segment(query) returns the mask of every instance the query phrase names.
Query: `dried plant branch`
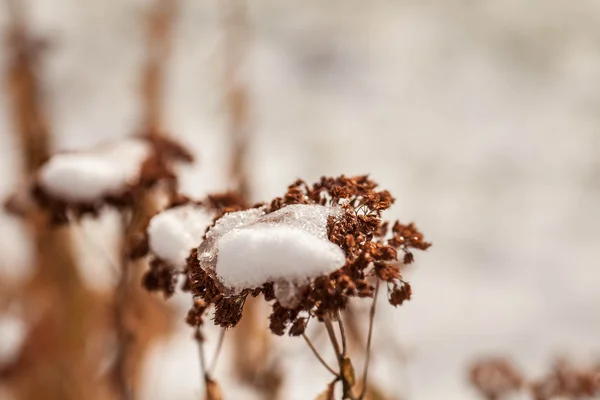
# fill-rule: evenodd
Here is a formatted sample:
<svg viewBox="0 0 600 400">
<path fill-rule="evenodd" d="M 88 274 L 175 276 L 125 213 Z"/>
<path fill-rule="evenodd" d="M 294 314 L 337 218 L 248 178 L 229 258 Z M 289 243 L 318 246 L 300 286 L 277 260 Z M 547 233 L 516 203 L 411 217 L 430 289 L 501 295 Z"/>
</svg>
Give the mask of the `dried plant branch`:
<svg viewBox="0 0 600 400">
<path fill-rule="evenodd" d="M 35 273 L 20 292 L 28 294 L 20 299 L 24 310 L 35 310 L 35 315 L 26 315 L 30 332 L 24 342 L 20 356 L 11 368 L 9 384 L 21 398 L 49 398 L 73 399 L 82 397 L 99 398 L 107 393 L 101 382 L 93 375 L 101 354 L 90 356 L 85 339 L 89 334 L 105 328 L 106 321 L 102 314 L 105 305 L 100 296 L 87 289 L 80 278 L 71 243 L 71 230 L 67 227 L 57 228 L 51 226 L 49 216 L 42 210 L 33 207 L 23 214 L 33 245 Z M 47 159 L 50 153 L 51 133 L 50 124 L 44 109 L 39 71 L 42 52 L 47 43 L 31 36 L 26 22 L 25 1 L 7 0 L 9 23 L 7 30 L 7 64 L 4 76 L 14 132 L 22 152 L 24 178 L 29 179 Z"/>
<path fill-rule="evenodd" d="M 334 349 L 337 358 L 338 357 L 343 356 L 343 354 L 336 336 L 333 326 L 331 318 L 328 314 L 327 316 L 324 317 L 324 323 L 330 340 Z"/>
<path fill-rule="evenodd" d="M 360 400 L 364 399 L 367 392 L 367 387 L 368 373 L 370 361 L 371 349 L 372 338 L 375 314 L 378 295 L 380 285 L 380 281 L 377 280 L 375 291 L 372 304 L 370 309 L 369 316 L 369 325 L 367 341 L 365 361 L 363 372 L 362 387 L 361 392 L 358 398 Z"/>
<path fill-rule="evenodd" d="M 116 388 L 121 398 L 130 399 L 135 397 L 135 388 L 141 371 L 144 353 L 155 337 L 165 334 L 170 328 L 171 323 L 166 305 L 161 301 L 153 297 L 144 289 L 140 283 L 147 266 L 144 260 L 131 261 L 129 255 L 131 251 L 129 247 L 133 237 L 137 237 L 147 226 L 150 216 L 156 212 L 155 192 L 147 192 L 130 213 L 125 212 L 122 218 L 124 242 L 121 251 L 121 275 L 115 293 L 115 328 L 117 335 L 117 356 L 113 371 L 113 377 Z"/>
<path fill-rule="evenodd" d="M 302 333 L 302 336 L 309 347 L 313 353 L 325 368 L 337 377 L 339 377 L 339 373 L 338 373 L 331 367 L 328 364 L 319 353 L 313 344 L 310 340 L 305 333 Z"/>
<path fill-rule="evenodd" d="M 147 31 L 146 63 L 143 69 L 142 78 L 142 99 L 143 103 L 142 128 L 144 133 L 154 136 L 162 136 L 163 122 L 162 104 L 165 68 L 170 52 L 173 20 L 174 20 L 177 0 L 155 0 L 155 6 L 148 18 Z"/>
<path fill-rule="evenodd" d="M 219 3 L 222 14 L 223 30 L 223 88 L 225 96 L 225 104 L 228 120 L 227 133 L 229 137 L 231 149 L 230 153 L 229 176 L 232 188 L 247 202 L 251 197 L 251 188 L 246 167 L 251 131 L 249 112 L 250 108 L 247 84 L 241 79 L 240 72 L 246 55 L 249 33 L 246 0 L 224 0 Z M 232 334 L 233 345 L 237 349 L 234 353 L 236 372 L 241 380 L 257 389 L 265 399 L 277 399 L 281 380 L 281 372 L 275 369 L 276 362 L 265 366 L 266 355 L 271 352 L 271 337 L 263 332 L 260 323 L 260 314 L 264 312 L 255 298 L 249 298 L 244 307 L 244 316 Z M 249 351 L 247 338 L 253 337 L 255 346 Z"/>
<path fill-rule="evenodd" d="M 205 400 L 222 400 L 222 397 L 219 385 L 216 381 L 212 379 L 211 367 L 207 366 L 203 334 L 201 325 L 197 325 L 195 328 L 195 337 L 198 347 L 198 354 L 200 362 L 201 379 L 204 383 L 205 396 Z"/>
<path fill-rule="evenodd" d="M 343 321 L 340 313 L 338 309 L 336 312 L 336 317 L 338 322 L 340 333 L 340 334 L 342 341 L 342 355 L 345 356 L 347 355 L 347 342 L 345 330 Z"/>
<path fill-rule="evenodd" d="M 140 286 L 140 282 L 147 266 L 143 260 L 130 261 L 131 245 L 145 230 L 151 216 L 156 213 L 158 192 L 147 190 L 129 213 L 123 214 L 122 274 L 116 290 L 115 318 L 118 341 L 117 360 L 114 367 L 114 374 L 115 385 L 122 399 L 129 399 L 135 396 L 133 389 L 138 380 L 142 365 L 144 353 L 155 337 L 165 333 L 169 328 L 168 312 L 165 305 L 154 298 Z M 172 27 L 175 11 L 176 0 L 157 0 L 148 17 L 147 29 L 146 61 L 141 72 L 141 90 L 142 116 L 141 127 L 142 133 L 158 140 L 163 134 L 162 90 L 164 83 L 164 70 L 168 60 Z M 172 185 L 166 187 L 167 191 L 177 189 Z"/>
<path fill-rule="evenodd" d="M 217 364 L 222 347 L 224 340 L 226 331 L 225 329 L 221 329 L 219 333 L 219 335 L 216 349 L 210 364 L 210 367 L 208 368 L 208 372 L 211 376 L 213 374 Z"/>
<path fill-rule="evenodd" d="M 202 380 L 206 380 L 208 378 L 209 374 L 207 367 L 205 352 L 203 335 L 201 331 L 201 326 L 197 326 L 195 329 L 195 339 L 198 345 L 199 356 L 201 372 L 202 376 Z"/>
<path fill-rule="evenodd" d="M 223 80 L 228 118 L 228 129 L 231 145 L 230 178 L 235 189 L 241 194 L 244 199 L 248 200 L 250 188 L 247 171 L 245 167 L 250 139 L 249 112 L 249 103 L 247 87 L 240 76 L 240 67 L 244 60 L 248 34 L 247 12 L 245 0 L 223 0 L 222 5 L 224 28 L 224 73 Z"/>
<path fill-rule="evenodd" d="M 353 395 L 352 390 L 355 382 L 353 366 L 350 360 L 343 352 L 337 339 L 333 325 L 331 315 L 326 315 L 323 319 L 329 337 L 335 352 L 340 371 L 337 379 L 342 382 L 343 393 L 342 394 L 343 399 L 347 399 L 354 400 L 355 398 Z M 346 338 L 342 338 L 342 342 L 344 342 Z M 344 334 L 343 329 L 340 334 Z"/>
</svg>

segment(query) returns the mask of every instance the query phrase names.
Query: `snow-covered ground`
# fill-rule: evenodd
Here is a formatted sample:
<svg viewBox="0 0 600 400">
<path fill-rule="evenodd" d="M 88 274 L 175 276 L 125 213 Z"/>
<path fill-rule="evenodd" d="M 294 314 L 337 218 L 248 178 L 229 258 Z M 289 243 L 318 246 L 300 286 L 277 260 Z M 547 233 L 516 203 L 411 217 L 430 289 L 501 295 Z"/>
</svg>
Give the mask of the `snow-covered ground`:
<svg viewBox="0 0 600 400">
<path fill-rule="evenodd" d="M 589 0 L 573 2 L 546 1 L 365 1 L 313 0 L 300 3 L 288 0 L 256 0 L 250 6 L 249 60 L 242 72 L 251 85 L 253 139 L 249 164 L 254 199 L 263 201 L 280 194 L 299 176 L 311 182 L 322 175 L 369 173 L 399 199 L 386 216 L 414 220 L 434 245 L 426 254 L 419 254 L 411 278 L 415 299 L 399 309 L 383 308 L 375 335 L 376 344 L 374 376 L 391 391 L 415 400 L 475 398 L 465 381 L 465 367 L 471 358 L 488 353 L 506 353 L 534 374 L 557 353 L 583 358 L 599 354 L 600 207 L 600 2 Z M 133 132 L 138 113 L 137 91 L 143 35 L 138 22 L 150 1 L 90 0 L 31 0 L 35 30 L 55 40 L 44 70 L 58 149 L 78 149 Z M 184 171 L 183 190 L 197 196 L 227 187 L 228 140 L 225 133 L 218 1 L 182 0 L 165 104 L 169 129 L 199 153 L 200 164 Z M 198 395 L 195 345 L 184 329 L 154 351 L 148 366 L 146 399 L 191 399 Z M 314 361 L 298 341 L 282 339 L 282 350 L 301 361 L 284 365 L 296 379 L 288 380 L 286 399 L 310 399 L 325 387 L 324 374 L 307 374 Z M 21 280 L 27 272 L 27 249 L 17 222 L 2 214 L 0 226 L 1 279 Z M 7 117 L 5 90 L 0 93 L 0 195 L 5 196 L 18 180 L 19 162 Z M 390 362 L 390 342 L 397 343 L 407 360 Z M 95 263 L 92 275 L 113 275 L 111 267 Z M 6 27 L 6 13 L 0 12 L 0 28 Z M 0 51 L 0 68 L 5 68 L 6 54 Z M 94 238 L 108 244 L 110 238 Z"/>
</svg>

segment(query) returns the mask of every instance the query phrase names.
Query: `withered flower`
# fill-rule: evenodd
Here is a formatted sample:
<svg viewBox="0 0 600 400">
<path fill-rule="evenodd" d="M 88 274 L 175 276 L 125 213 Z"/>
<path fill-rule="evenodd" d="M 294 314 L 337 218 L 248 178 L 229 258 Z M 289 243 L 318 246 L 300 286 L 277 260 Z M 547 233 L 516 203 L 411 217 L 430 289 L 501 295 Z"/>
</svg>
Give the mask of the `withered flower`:
<svg viewBox="0 0 600 400">
<path fill-rule="evenodd" d="M 523 384 L 523 380 L 522 376 L 513 365 L 507 360 L 503 358 L 490 358 L 477 361 L 470 370 L 470 380 L 473 385 L 485 399 L 492 400 L 498 400 L 512 394 L 520 389 Z"/>
<path fill-rule="evenodd" d="M 48 211 L 52 218 L 52 222 L 57 224 L 66 223 L 71 216 L 78 218 L 84 215 L 96 216 L 103 207 L 109 206 L 121 209 L 133 206 L 143 195 L 147 189 L 161 183 L 175 188 L 178 181 L 173 167 L 179 163 L 189 163 L 194 159 L 184 147 L 173 140 L 146 135 L 142 135 L 115 142 L 107 143 L 87 151 L 56 153 L 44 164 L 33 178 L 30 189 L 33 198 L 38 206 Z"/>
<path fill-rule="evenodd" d="M 186 321 L 196 328 L 197 340 L 202 341 L 201 325 L 209 307 L 214 309 L 214 323 L 223 328 L 233 328 L 241 319 L 247 297 L 263 296 L 270 305 L 269 328 L 274 335 L 302 336 L 325 367 L 336 376 L 327 393 L 332 396 L 335 382 L 342 382 L 343 399 L 365 399 L 367 366 L 362 375 L 362 395 L 353 396 L 356 380 L 353 366 L 347 353 L 341 314 L 353 297 L 374 298 L 370 314 L 366 366 L 369 357 L 375 302 L 380 286 L 386 285 L 390 304 L 397 306 L 411 298 L 411 286 L 402 278 L 402 266 L 413 261 L 413 250 L 426 250 L 430 245 L 412 222 L 407 225 L 382 221 L 382 214 L 395 200 L 388 191 L 376 191 L 377 185 L 366 176 L 350 177 L 341 176 L 336 178 L 323 178 L 311 186 L 300 179 L 288 187 L 288 192 L 266 204 L 247 205 L 234 193 L 209 196 L 206 200 L 197 202 L 181 196 L 173 196 L 173 207 L 155 216 L 150 223 L 146 238 L 133 247 L 138 257 L 147 250 L 151 257 L 151 267 L 145 278 L 146 286 L 152 290 L 162 290 L 167 296 L 173 294 L 176 274 L 184 272 L 187 276 L 184 288 L 192 292 L 195 301 Z M 311 319 L 324 323 L 335 350 L 339 368 L 338 373 L 322 359 L 305 333 Z M 342 344 L 338 343 L 332 322 L 340 324 Z"/>
<path fill-rule="evenodd" d="M 395 200 L 388 191 L 376 191 L 377 184 L 366 176 L 350 177 L 341 176 L 337 178 L 323 178 L 311 186 L 300 179 L 292 184 L 284 196 L 276 198 L 267 205 L 244 208 L 241 214 L 226 214 L 233 222 L 224 221 L 217 217 L 215 226 L 207 232 L 205 240 L 198 250 L 199 262 L 191 257 L 187 267 L 193 293 L 208 302 L 219 306 L 215 313 L 215 322 L 224 327 L 234 326 L 239 318 L 245 297 L 249 294 L 265 293 L 267 287 L 274 290 L 276 300 L 272 305 L 270 327 L 273 333 L 281 336 L 291 325 L 293 335 L 301 335 L 312 316 L 320 320 L 344 310 L 351 297 L 373 297 L 375 293 L 375 282 L 379 280 L 388 286 L 390 304 L 397 306 L 410 299 L 411 288 L 402 278 L 400 265 L 413 260 L 412 250 L 426 250 L 430 245 L 412 222 L 406 226 L 398 221 L 391 223 L 382 221 L 382 212 L 391 206 Z M 303 212 L 314 212 L 309 208 L 285 208 L 294 205 L 324 207 L 326 222 L 324 239 L 342 251 L 344 260 L 330 272 L 321 275 L 283 280 L 275 277 L 281 270 L 272 273 L 269 266 L 286 263 L 285 254 L 275 252 L 271 258 L 266 246 L 262 260 L 266 272 L 260 269 L 252 274 L 273 275 L 272 279 L 262 277 L 250 282 L 245 275 L 241 281 L 248 281 L 248 287 L 238 285 L 234 290 L 229 286 L 226 267 L 247 269 L 252 260 L 236 258 L 236 263 L 226 264 L 232 257 L 222 249 L 235 240 L 227 232 L 235 230 L 235 234 L 247 241 L 254 240 L 252 235 L 263 235 L 263 226 L 268 226 L 274 234 L 280 234 L 273 227 L 289 224 L 296 226 Z M 265 232 L 265 239 L 252 243 L 255 247 L 270 240 Z M 305 224 L 316 224 L 308 217 L 304 217 Z M 398 250 L 404 253 L 402 260 L 398 260 Z M 244 241 L 239 240 L 234 242 L 243 248 Z M 241 247 L 238 254 L 246 254 Z M 310 231 L 312 226 L 302 228 Z M 248 234 L 241 234 L 246 229 Z"/>
<path fill-rule="evenodd" d="M 389 297 L 389 301 L 391 305 L 396 306 L 402 305 L 403 301 L 410 300 L 412 293 L 412 289 L 409 283 L 404 283 L 400 286 L 394 286 L 390 293 Z"/>
</svg>

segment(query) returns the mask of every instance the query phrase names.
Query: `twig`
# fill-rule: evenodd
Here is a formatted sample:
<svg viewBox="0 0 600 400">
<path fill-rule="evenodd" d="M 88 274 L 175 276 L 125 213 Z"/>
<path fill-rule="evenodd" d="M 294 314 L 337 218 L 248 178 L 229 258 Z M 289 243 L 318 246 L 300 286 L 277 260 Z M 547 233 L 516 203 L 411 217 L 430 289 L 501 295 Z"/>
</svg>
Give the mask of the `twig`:
<svg viewBox="0 0 600 400">
<path fill-rule="evenodd" d="M 352 393 L 352 389 L 354 382 L 351 360 L 343 353 L 336 337 L 331 318 L 331 316 L 327 315 L 324 318 L 325 326 L 334 349 L 338 363 L 340 371 L 338 378 L 342 383 L 343 391 L 342 398 L 345 399 L 356 400 Z M 341 334 L 345 334 L 345 333 L 341 328 Z M 342 342 L 344 342 L 346 338 L 342 338 Z"/>
<path fill-rule="evenodd" d="M 240 192 L 244 199 L 248 200 L 250 193 L 250 184 L 245 166 L 249 147 L 251 132 L 249 113 L 250 108 L 247 84 L 240 77 L 240 69 L 246 57 L 249 31 L 248 26 L 246 4 L 245 0 L 226 0 L 222 2 L 224 29 L 224 68 L 223 81 L 228 118 L 228 132 L 231 142 L 230 178 L 234 189 Z"/>
<path fill-rule="evenodd" d="M 310 349 L 311 349 L 313 353 L 325 368 L 337 377 L 339 378 L 339 374 L 331 367 L 326 362 L 319 353 L 305 333 L 302 334 L 302 335 Z"/>
<path fill-rule="evenodd" d="M 56 228 L 51 226 L 49 215 L 41 209 L 35 208 L 27 212 L 23 221 L 29 235 L 33 257 L 31 261 L 35 272 L 21 287 L 24 296 L 19 296 L 23 306 L 25 320 L 31 323 L 20 352 L 11 372 L 10 386 L 17 398 L 80 398 L 91 392 L 90 398 L 95 396 L 98 380 L 90 373 L 98 360 L 88 352 L 86 337 L 103 326 L 97 314 L 99 308 L 99 297 L 86 288 L 79 274 L 71 240 L 71 233 L 68 227 Z M 1 50 L 6 60 L 2 73 L 3 92 L 11 125 L 22 160 L 22 177 L 26 179 L 35 174 L 50 155 L 52 136 L 51 126 L 44 96 L 44 85 L 40 78 L 41 56 L 45 41 L 37 39 L 31 34 L 28 23 L 27 6 L 29 2 L 22 0 L 6 0 L 6 23 L 3 27 L 2 36 L 8 39 Z M 47 373 L 58 368 L 60 373 Z M 40 336 L 46 345 L 40 346 Z"/>
<path fill-rule="evenodd" d="M 134 334 L 126 322 L 126 311 L 124 306 L 129 299 L 130 295 L 129 291 L 130 271 L 127 267 L 129 261 L 126 255 L 127 251 L 123 248 L 121 256 L 121 275 L 115 291 L 115 306 L 114 310 L 115 316 L 115 328 L 117 340 L 116 360 L 113 369 L 113 377 L 118 396 L 122 400 L 128 400 L 132 398 L 132 390 L 128 379 L 129 375 L 128 371 L 129 361 L 128 355 L 132 344 L 135 340 Z"/>
<path fill-rule="evenodd" d="M 198 344 L 199 355 L 201 372 L 201 377 L 203 381 L 206 381 L 208 377 L 208 373 L 206 365 L 206 360 L 204 348 L 204 343 L 202 334 L 200 326 L 196 326 L 195 338 Z"/>
<path fill-rule="evenodd" d="M 337 317 L 342 343 L 342 356 L 346 357 L 347 353 L 347 347 L 345 330 L 343 322 L 339 310 L 337 312 Z"/>
<path fill-rule="evenodd" d="M 141 289 L 138 279 L 147 266 L 143 261 L 131 261 L 128 256 L 130 250 L 128 246 L 132 239 L 145 230 L 150 218 L 157 210 L 157 193 L 147 190 L 138 200 L 130 213 L 123 213 L 123 235 L 121 277 L 115 293 L 116 300 L 115 305 L 116 327 L 118 341 L 117 360 L 114 367 L 115 383 L 120 399 L 128 399 L 135 397 L 133 391 L 134 385 L 141 370 L 143 355 L 152 339 L 160 334 L 166 320 L 164 305 L 157 302 L 145 291 Z M 141 71 L 141 90 L 140 97 L 142 112 L 141 131 L 150 136 L 157 137 L 161 135 L 163 110 L 161 89 L 164 83 L 164 70 L 168 61 L 173 21 L 175 14 L 176 0 L 155 0 L 147 20 L 146 59 Z M 135 312 L 136 318 L 129 317 Z M 151 327 L 142 327 L 148 323 Z"/>
<path fill-rule="evenodd" d="M 328 315 L 324 319 L 324 323 L 331 342 L 334 348 L 335 354 L 336 352 L 336 357 L 339 359 L 342 354 L 342 352 L 338 341 L 332 324 L 331 319 Z"/>
<path fill-rule="evenodd" d="M 225 329 L 221 329 L 218 340 L 216 349 L 207 372 L 208 374 L 212 375 L 215 369 L 224 340 L 225 335 L 226 331 Z"/>
<path fill-rule="evenodd" d="M 148 18 L 146 44 L 146 59 L 142 74 L 142 99 L 143 103 L 142 128 L 147 135 L 154 136 L 161 136 L 163 129 L 163 93 L 164 77 L 170 52 L 172 31 L 178 0 L 154 0 L 155 3 Z"/>
<path fill-rule="evenodd" d="M 381 281 L 377 280 L 372 304 L 370 309 L 369 320 L 369 326 L 367 342 L 365 364 L 363 372 L 362 388 L 358 400 L 364 399 L 367 389 L 368 370 L 370 361 L 371 347 L 374 319 L 380 282 Z"/>
</svg>

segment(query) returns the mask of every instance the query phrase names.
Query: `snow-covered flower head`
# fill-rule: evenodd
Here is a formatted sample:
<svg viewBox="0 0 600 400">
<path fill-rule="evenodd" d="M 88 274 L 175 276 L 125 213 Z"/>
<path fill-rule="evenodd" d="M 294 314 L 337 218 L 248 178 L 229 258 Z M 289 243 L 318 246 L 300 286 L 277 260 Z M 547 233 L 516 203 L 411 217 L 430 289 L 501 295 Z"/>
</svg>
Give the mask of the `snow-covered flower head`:
<svg viewBox="0 0 600 400">
<path fill-rule="evenodd" d="M 311 187 L 300 180 L 291 185 L 284 196 L 273 200 L 270 204 L 238 209 L 228 213 L 220 212 L 199 247 L 191 252 L 187 266 L 192 292 L 206 303 L 215 305 L 215 323 L 224 327 L 234 326 L 240 320 L 246 296 L 263 294 L 266 301 L 273 301 L 270 327 L 273 333 L 280 335 L 291 325 L 290 335 L 302 335 L 309 318 L 321 319 L 344 309 L 351 297 L 374 297 L 374 282 L 380 281 L 387 283 L 389 300 L 394 305 L 398 305 L 411 296 L 410 286 L 401 277 L 400 266 L 414 261 L 411 249 L 425 250 L 430 246 L 413 224 L 404 225 L 398 222 L 391 225 L 381 219 L 381 212 L 390 207 L 394 200 L 389 191 L 375 191 L 377 185 L 366 176 L 323 178 Z M 405 254 L 398 261 L 398 249 Z"/>
<path fill-rule="evenodd" d="M 139 136 L 103 144 L 87 151 L 56 153 L 40 169 L 35 177 L 32 189 L 33 197 L 40 206 L 49 211 L 55 224 L 67 222 L 67 216 L 69 212 L 77 216 L 88 214 L 96 214 L 103 205 L 110 205 L 121 208 L 131 206 L 145 190 L 161 181 L 177 182 L 173 167 L 176 162 L 190 162 L 194 159 L 187 150 L 175 141 L 161 137 Z"/>
</svg>

